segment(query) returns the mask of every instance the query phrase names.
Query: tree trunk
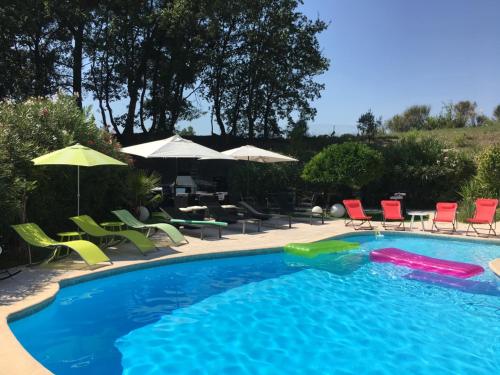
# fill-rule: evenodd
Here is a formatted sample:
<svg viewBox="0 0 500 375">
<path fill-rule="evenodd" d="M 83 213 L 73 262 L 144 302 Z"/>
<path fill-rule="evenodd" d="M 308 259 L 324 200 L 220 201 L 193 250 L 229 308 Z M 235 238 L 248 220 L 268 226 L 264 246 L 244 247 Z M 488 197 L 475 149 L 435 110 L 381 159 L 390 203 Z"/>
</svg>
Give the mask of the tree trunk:
<svg viewBox="0 0 500 375">
<path fill-rule="evenodd" d="M 84 25 L 80 23 L 74 30 L 73 36 L 74 40 L 73 57 L 73 94 L 76 98 L 76 102 L 79 108 L 82 108 L 82 67 L 83 45 L 83 39 Z"/>
<path fill-rule="evenodd" d="M 219 100 L 216 100 L 214 104 L 215 111 L 215 115 L 217 123 L 220 129 L 220 135 L 225 137 L 226 133 L 223 118 L 222 118 L 220 102 Z"/>
<path fill-rule="evenodd" d="M 126 137 L 130 137 L 134 132 L 135 118 L 135 114 L 138 97 L 138 91 L 136 86 L 132 85 L 129 89 L 129 99 L 130 97 L 128 108 L 127 116 L 125 122 L 123 131 L 122 136 Z"/>
</svg>

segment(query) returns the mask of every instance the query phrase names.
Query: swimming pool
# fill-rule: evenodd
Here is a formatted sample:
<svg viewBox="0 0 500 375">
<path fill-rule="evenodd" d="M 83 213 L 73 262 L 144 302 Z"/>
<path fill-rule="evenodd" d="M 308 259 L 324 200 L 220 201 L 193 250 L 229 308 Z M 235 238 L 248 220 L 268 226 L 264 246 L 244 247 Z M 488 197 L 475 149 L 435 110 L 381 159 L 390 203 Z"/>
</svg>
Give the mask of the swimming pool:
<svg viewBox="0 0 500 375">
<path fill-rule="evenodd" d="M 38 361 L 56 374 L 164 374 L 293 374 L 316 373 L 356 374 L 363 373 L 392 374 L 491 374 L 500 372 L 500 292 L 497 279 L 487 267 L 487 261 L 500 256 L 500 246 L 483 242 L 471 242 L 396 234 L 386 235 L 382 238 L 367 234 L 343 236 L 345 240 L 361 242 L 359 250 L 307 259 L 282 253 L 216 259 L 181 263 L 124 273 L 62 288 L 53 303 L 33 315 L 11 322 L 10 326 L 17 338 Z M 411 270 L 393 265 L 368 262 L 368 251 L 385 247 L 396 247 L 430 256 L 482 265 L 487 272 L 466 281 L 456 282 L 452 279 L 411 279 Z"/>
</svg>

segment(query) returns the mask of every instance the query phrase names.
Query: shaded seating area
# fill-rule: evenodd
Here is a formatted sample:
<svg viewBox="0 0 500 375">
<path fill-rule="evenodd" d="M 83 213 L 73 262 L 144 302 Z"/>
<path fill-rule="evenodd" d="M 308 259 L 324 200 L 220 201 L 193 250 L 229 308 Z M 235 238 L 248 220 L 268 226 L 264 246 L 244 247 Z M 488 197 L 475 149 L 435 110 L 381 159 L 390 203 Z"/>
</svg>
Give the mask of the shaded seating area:
<svg viewBox="0 0 500 375">
<path fill-rule="evenodd" d="M 400 201 L 396 200 L 382 200 L 381 203 L 383 219 L 383 223 L 382 224 L 385 229 L 388 226 L 387 222 L 400 222 L 395 228 L 402 228 L 402 230 L 405 230 L 405 225 L 404 221 L 405 219 L 401 211 L 401 205 Z"/>
<path fill-rule="evenodd" d="M 215 196 L 205 196 L 200 198 L 200 202 L 207 207 L 208 213 L 211 218 L 216 221 L 222 222 L 226 222 L 229 224 L 234 224 L 238 222 L 242 222 L 243 226 L 242 232 L 246 234 L 246 226 L 249 222 L 257 224 L 257 231 L 260 231 L 261 227 L 261 219 L 252 216 L 245 213 L 239 213 L 232 210 L 223 208 L 218 201 Z"/>
<path fill-rule="evenodd" d="M 454 232 L 456 231 L 456 213 L 458 208 L 458 204 L 454 202 L 438 202 L 436 205 L 436 209 L 433 221 L 431 230 L 434 231 L 434 227 L 436 231 L 442 230 L 437 226 L 437 223 L 448 223 L 452 225 L 451 231 Z"/>
<path fill-rule="evenodd" d="M 46 263 L 55 258 L 58 252 L 62 248 L 67 248 L 76 252 L 84 261 L 89 266 L 91 266 L 103 262 L 112 262 L 102 250 L 90 241 L 82 240 L 78 240 L 62 242 L 56 241 L 49 237 L 45 233 L 37 224 L 31 223 L 24 224 L 14 225 L 12 227 L 28 245 L 29 262 L 31 265 L 31 246 L 41 248 L 47 248 L 53 251 L 52 255 L 48 259 L 44 261 Z"/>
<path fill-rule="evenodd" d="M 103 247 L 109 247 L 122 241 L 116 241 L 117 238 L 131 242 L 143 255 L 145 255 L 150 252 L 156 250 L 155 244 L 142 233 L 134 230 L 126 230 L 110 231 L 105 229 L 100 226 L 88 215 L 83 215 L 70 218 L 80 229 L 90 236 L 101 239 L 107 239 L 108 241 L 103 243 Z"/>
<path fill-rule="evenodd" d="M 345 223 L 346 226 L 352 224 L 355 230 L 366 229 L 372 229 L 373 227 L 371 223 L 372 216 L 367 216 L 365 213 L 360 200 L 353 199 L 349 200 L 342 200 L 345 207 L 348 218 L 346 218 Z M 368 226 L 363 227 L 364 222 L 368 224 Z M 355 221 L 361 222 L 356 226 Z"/>
<path fill-rule="evenodd" d="M 465 220 L 468 224 L 466 235 L 468 235 L 471 227 L 476 234 L 480 234 L 477 229 L 476 225 L 486 225 L 488 229 L 488 236 L 492 233 L 496 236 L 496 222 L 495 220 L 496 210 L 498 206 L 498 199 L 491 199 L 481 198 L 476 200 L 475 205 L 475 209 L 473 217 Z"/>
<path fill-rule="evenodd" d="M 146 224 L 142 222 L 137 219 L 127 210 L 116 210 L 112 212 L 119 220 L 129 227 L 140 230 L 146 230 L 146 237 L 149 237 L 152 231 L 159 230 L 165 233 L 169 237 L 173 244 L 178 245 L 184 243 L 188 243 L 188 241 L 182 234 L 178 229 L 171 225 L 166 223 L 158 223 Z"/>
</svg>

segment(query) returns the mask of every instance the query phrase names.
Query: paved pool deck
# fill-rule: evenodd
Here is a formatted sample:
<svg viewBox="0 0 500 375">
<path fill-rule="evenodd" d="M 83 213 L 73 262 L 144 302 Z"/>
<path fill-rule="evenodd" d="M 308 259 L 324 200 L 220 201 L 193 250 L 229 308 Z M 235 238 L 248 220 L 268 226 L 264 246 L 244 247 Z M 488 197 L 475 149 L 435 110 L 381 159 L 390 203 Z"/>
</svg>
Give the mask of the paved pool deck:
<svg viewBox="0 0 500 375">
<path fill-rule="evenodd" d="M 293 223 L 293 227 L 289 229 L 286 222 L 275 221 L 262 227 L 262 232 L 256 232 L 256 226 L 249 224 L 247 228 L 247 234 L 241 234 L 241 226 L 232 226 L 223 232 L 223 237 L 219 240 L 215 230 L 207 229 L 205 240 L 199 240 L 199 232 L 195 230 L 184 231 L 190 243 L 179 246 L 171 246 L 166 237 L 156 234 L 153 238 L 160 250 L 145 257 L 128 244 L 122 245 L 117 249 L 109 249 L 105 251 L 113 261 L 113 265 L 98 266 L 89 270 L 82 261 L 73 255 L 64 259 L 45 266 L 23 267 L 21 273 L 9 279 L 0 282 L 0 373 L 12 375 L 17 374 L 49 374 L 51 373 L 32 357 L 17 340 L 8 327 L 8 317 L 24 313 L 48 304 L 54 298 L 62 284 L 74 282 L 83 279 L 99 277 L 105 273 L 115 273 L 128 269 L 148 267 L 154 264 L 171 263 L 187 260 L 228 255 L 244 252 L 250 254 L 259 250 L 280 247 L 291 242 L 311 242 L 343 234 L 354 232 L 352 226 L 346 227 L 343 220 L 330 220 L 322 224 L 316 219 L 312 225 L 307 222 Z M 465 234 L 466 224 L 459 224 L 457 233 L 452 235 L 442 232 L 437 236 L 448 236 L 452 238 L 463 238 Z M 430 230 L 422 233 L 420 222 L 415 222 L 412 233 L 420 233 L 431 234 Z M 383 230 L 381 223 L 373 221 L 374 230 Z M 496 238 L 488 237 L 500 245 L 500 236 Z M 426 221 L 426 228 L 430 229 L 431 223 Z M 474 236 L 470 236 L 466 238 L 485 238 Z"/>
</svg>

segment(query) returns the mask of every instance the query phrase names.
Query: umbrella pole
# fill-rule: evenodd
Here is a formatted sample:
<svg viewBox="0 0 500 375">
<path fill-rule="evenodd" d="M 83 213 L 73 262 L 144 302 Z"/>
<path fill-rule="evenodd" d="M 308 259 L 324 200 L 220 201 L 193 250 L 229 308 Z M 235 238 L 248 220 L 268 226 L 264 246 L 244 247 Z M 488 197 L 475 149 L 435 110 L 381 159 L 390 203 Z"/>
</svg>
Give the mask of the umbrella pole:
<svg viewBox="0 0 500 375">
<path fill-rule="evenodd" d="M 249 191 L 250 177 L 250 167 L 249 169 L 250 162 L 250 158 L 248 155 L 247 162 L 247 191 L 246 193 L 248 199 L 249 195 Z"/>
<path fill-rule="evenodd" d="M 174 179 L 173 194 L 174 198 L 177 194 L 176 191 L 176 183 L 178 172 L 178 158 L 175 158 L 175 174 Z"/>
<path fill-rule="evenodd" d="M 80 212 L 80 166 L 77 166 L 77 216 L 79 216 Z"/>
</svg>

